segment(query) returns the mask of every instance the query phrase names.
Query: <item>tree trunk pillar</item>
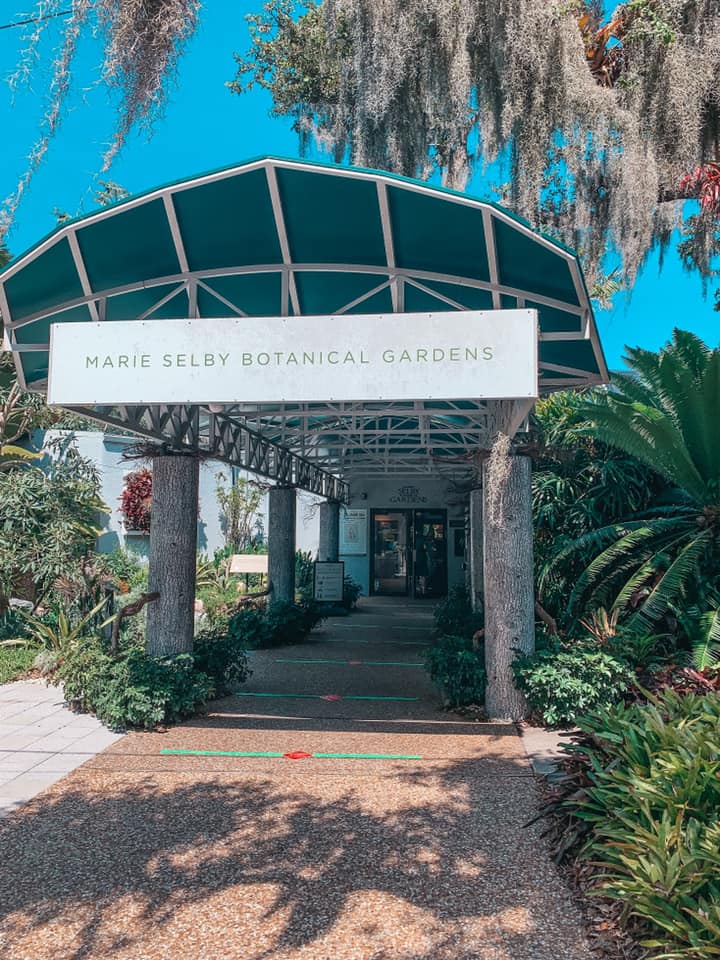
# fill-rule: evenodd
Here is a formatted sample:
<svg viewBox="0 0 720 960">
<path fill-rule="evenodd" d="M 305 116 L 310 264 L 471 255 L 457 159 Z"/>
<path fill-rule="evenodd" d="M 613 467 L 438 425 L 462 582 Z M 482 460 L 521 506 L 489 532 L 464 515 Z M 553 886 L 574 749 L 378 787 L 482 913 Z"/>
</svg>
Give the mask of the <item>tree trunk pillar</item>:
<svg viewBox="0 0 720 960">
<path fill-rule="evenodd" d="M 325 501 L 320 504 L 319 517 L 319 543 L 318 560 L 323 561 L 337 562 L 339 554 L 339 538 L 340 504 L 336 501 Z"/>
<path fill-rule="evenodd" d="M 273 586 L 270 602 L 285 601 L 293 604 L 295 597 L 295 568 L 296 498 L 295 488 L 276 486 L 269 489 L 268 544 L 268 577 Z"/>
<path fill-rule="evenodd" d="M 474 609 L 481 609 L 484 603 L 483 596 L 484 592 L 483 569 L 483 491 L 480 487 L 470 491 L 469 520 L 469 557 L 470 579 L 470 598 Z"/>
<path fill-rule="evenodd" d="M 157 455 L 152 462 L 152 488 L 148 591 L 160 593 L 159 600 L 149 603 L 147 610 L 147 628 L 146 643 L 148 655 L 159 657 L 191 651 L 193 645 L 198 506 L 199 462 L 195 455 Z"/>
<path fill-rule="evenodd" d="M 520 720 L 528 712 L 525 699 L 515 686 L 511 664 L 516 656 L 531 654 L 535 646 L 534 605 L 533 532 L 531 502 L 531 461 L 528 457 L 509 456 L 507 466 L 508 472 L 495 491 L 488 481 L 488 463 L 484 466 L 483 503 L 485 637 L 485 656 L 487 676 L 486 709 L 491 720 Z"/>
</svg>

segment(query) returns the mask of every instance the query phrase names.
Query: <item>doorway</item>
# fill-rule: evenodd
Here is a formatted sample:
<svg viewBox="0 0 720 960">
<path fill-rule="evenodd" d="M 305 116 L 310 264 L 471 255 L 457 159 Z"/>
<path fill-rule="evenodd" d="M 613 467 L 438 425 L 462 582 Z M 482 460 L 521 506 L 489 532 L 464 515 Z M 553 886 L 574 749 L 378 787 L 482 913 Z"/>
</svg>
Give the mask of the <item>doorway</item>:
<svg viewBox="0 0 720 960">
<path fill-rule="evenodd" d="M 372 512 L 371 594 L 382 596 L 405 596 L 435 598 L 445 596 L 447 592 L 447 515 L 445 510 L 405 510 L 379 509 Z"/>
</svg>

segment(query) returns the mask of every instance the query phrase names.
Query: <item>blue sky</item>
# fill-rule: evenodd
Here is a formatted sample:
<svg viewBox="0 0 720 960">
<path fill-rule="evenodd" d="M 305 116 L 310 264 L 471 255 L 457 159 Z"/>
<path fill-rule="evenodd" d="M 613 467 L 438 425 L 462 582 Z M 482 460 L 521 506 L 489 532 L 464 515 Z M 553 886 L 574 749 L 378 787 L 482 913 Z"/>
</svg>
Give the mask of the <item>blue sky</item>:
<svg viewBox="0 0 720 960">
<path fill-rule="evenodd" d="M 297 140 L 287 121 L 269 118 L 270 100 L 261 90 L 238 98 L 223 85 L 234 76 L 233 51 L 247 48 L 248 32 L 243 15 L 259 10 L 262 0 L 213 0 L 204 5 L 200 27 L 180 65 L 177 84 L 172 90 L 165 115 L 157 124 L 151 140 L 135 135 L 104 178 L 116 181 L 134 193 L 162 183 L 262 154 L 298 155 Z M 95 42 L 86 40 L 80 51 L 76 81 L 69 112 L 45 160 L 22 202 L 8 243 L 13 253 L 19 253 L 54 227 L 53 207 L 74 214 L 92 209 L 101 158 L 112 134 L 113 108 L 105 90 L 97 82 L 100 53 Z M 674 325 L 693 330 L 713 345 L 719 341 L 720 315 L 712 309 L 712 292 L 703 300 L 701 279 L 684 271 L 673 251 L 659 273 L 657 256 L 651 256 L 630 296 L 619 294 L 613 310 L 597 312 L 602 341 L 611 367 L 619 366 L 625 343 L 655 349 L 668 339 Z M 0 125 L 4 135 L 0 159 L 0 197 L 7 197 L 14 189 L 37 135 L 42 114 L 43 73 L 37 72 L 31 88 L 19 91 L 13 99 L 8 84 L 0 85 Z M 8 76 L 22 49 L 22 29 L 0 30 L 0 61 Z M 0 25 L 15 20 L 14 11 L 0 14 Z"/>
</svg>

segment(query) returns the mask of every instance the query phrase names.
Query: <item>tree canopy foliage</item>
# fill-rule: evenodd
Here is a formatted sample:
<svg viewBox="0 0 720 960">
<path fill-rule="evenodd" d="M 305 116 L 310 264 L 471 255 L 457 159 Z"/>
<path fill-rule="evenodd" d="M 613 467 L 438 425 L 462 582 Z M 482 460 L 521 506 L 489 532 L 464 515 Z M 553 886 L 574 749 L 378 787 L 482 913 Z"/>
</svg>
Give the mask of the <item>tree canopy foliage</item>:
<svg viewBox="0 0 720 960">
<path fill-rule="evenodd" d="M 572 557 L 584 559 L 586 565 L 569 597 L 569 607 L 576 612 L 611 605 L 619 611 L 634 611 L 633 618 L 641 629 L 653 628 L 668 612 L 694 601 L 706 602 L 720 584 L 720 447 L 717 442 L 717 412 L 720 407 L 720 348 L 711 349 L 692 333 L 676 330 L 670 343 L 658 353 L 629 348 L 626 360 L 631 370 L 615 377 L 613 390 L 595 393 L 583 412 L 589 423 L 585 433 L 639 461 L 667 482 L 665 498 L 655 498 L 646 509 L 582 535 L 556 555 L 545 576 Z"/>
<path fill-rule="evenodd" d="M 463 190 L 474 167 L 493 165 L 490 176 L 507 176 L 499 191 L 502 200 L 522 216 L 582 251 L 591 282 L 600 277 L 607 251 L 619 253 L 625 277 L 632 279 L 654 242 L 667 242 L 681 212 L 678 201 L 691 196 L 701 201 L 700 209 L 684 222 L 684 262 L 710 276 L 713 256 L 720 251 L 720 0 L 625 0 L 607 20 L 600 0 L 475 0 L 408 0 L 401 4 L 388 0 L 269 0 L 260 14 L 250 16 L 251 48 L 236 57 L 239 70 L 229 87 L 240 94 L 258 84 L 272 94 L 275 115 L 291 117 L 304 145 L 313 137 L 339 160 L 425 178 L 440 170 L 447 185 Z"/>
</svg>

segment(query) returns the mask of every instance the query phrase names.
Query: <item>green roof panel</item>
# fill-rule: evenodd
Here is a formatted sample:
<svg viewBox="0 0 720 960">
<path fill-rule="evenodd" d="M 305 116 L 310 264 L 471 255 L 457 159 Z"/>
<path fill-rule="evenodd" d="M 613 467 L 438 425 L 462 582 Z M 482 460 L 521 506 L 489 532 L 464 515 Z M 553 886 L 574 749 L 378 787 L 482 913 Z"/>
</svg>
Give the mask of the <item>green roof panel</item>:
<svg viewBox="0 0 720 960">
<path fill-rule="evenodd" d="M 390 185 L 388 193 L 396 265 L 402 268 L 426 271 L 489 281 L 489 274 L 482 211 L 475 207 L 450 200 L 445 196 L 438 196 Z"/>
<path fill-rule="evenodd" d="M 512 226 L 499 217 L 495 217 L 495 232 L 499 277 L 501 285 L 534 292 L 539 295 L 579 305 L 578 297 L 568 260 L 560 254 L 559 250 L 545 246 L 540 236 L 536 238 Z"/>
<path fill-rule="evenodd" d="M 387 277 L 383 275 L 335 272 L 303 271 L 295 274 L 301 313 L 308 315 L 334 314 L 344 309 L 353 301 L 387 281 Z M 367 313 L 374 311 L 368 306 L 369 300 L 363 300 L 352 313 Z"/>
<path fill-rule="evenodd" d="M 261 272 L 256 274 L 210 277 L 204 283 L 249 316 L 275 316 L 281 313 L 281 295 L 282 281 L 280 272 Z M 236 315 L 233 311 L 205 290 L 198 288 L 198 303 L 201 316 L 206 317 Z"/>
<path fill-rule="evenodd" d="M 111 321 L 137 320 L 145 314 L 157 303 L 169 294 L 179 289 L 177 283 L 148 286 L 138 290 L 108 298 L 106 312 L 106 320 Z"/>
<path fill-rule="evenodd" d="M 574 340 L 570 341 L 542 341 L 539 346 L 539 360 L 545 362 L 577 369 L 582 373 L 589 372 L 596 375 L 600 373 L 599 367 L 594 353 L 592 341 L 588 340 Z"/>
<path fill-rule="evenodd" d="M 78 228 L 77 236 L 91 287 L 95 292 L 180 273 L 180 267 L 162 199 L 158 198 L 129 208 L 118 207 L 112 214 L 90 222 L 87 226 Z"/>
<path fill-rule="evenodd" d="M 61 237 L 57 242 L 5 281 L 5 290 L 13 321 L 15 322 L 62 302 L 82 298 L 83 290 L 74 262 L 69 243 L 66 237 Z"/>
<path fill-rule="evenodd" d="M 49 343 L 51 323 L 87 322 L 92 319 L 88 306 L 83 304 L 18 328 L 15 333 L 16 341 L 20 344 L 45 344 Z"/>
<path fill-rule="evenodd" d="M 291 257 L 295 263 L 341 263 L 371 265 L 385 265 L 386 258 L 376 185 L 371 181 L 278 167 L 277 175 Z"/>
<path fill-rule="evenodd" d="M 48 375 L 49 359 L 49 354 L 46 352 L 34 351 L 20 354 L 23 373 L 27 384 L 29 385 L 46 379 Z"/>
<path fill-rule="evenodd" d="M 282 254 L 275 224 L 266 173 L 264 169 L 256 169 L 248 172 L 177 191 L 173 199 L 190 269 L 195 270 L 253 264 L 282 264 Z"/>
</svg>

